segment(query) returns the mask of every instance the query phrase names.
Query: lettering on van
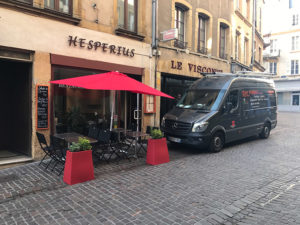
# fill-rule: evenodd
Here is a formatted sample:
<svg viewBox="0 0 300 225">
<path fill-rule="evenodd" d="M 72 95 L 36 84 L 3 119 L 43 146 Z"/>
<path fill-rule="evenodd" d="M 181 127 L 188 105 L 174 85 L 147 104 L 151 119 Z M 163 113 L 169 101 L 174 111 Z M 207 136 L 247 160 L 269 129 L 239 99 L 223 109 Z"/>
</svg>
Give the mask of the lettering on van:
<svg viewBox="0 0 300 225">
<path fill-rule="evenodd" d="M 202 73 L 210 73 L 219 72 L 223 72 L 223 70 L 221 70 L 209 67 L 198 65 L 190 63 L 187 63 L 188 70 L 191 72 Z M 179 70 L 183 70 L 184 66 L 182 62 L 178 61 L 171 60 L 171 69 Z"/>
<path fill-rule="evenodd" d="M 107 43 L 102 42 L 97 40 L 88 40 L 84 38 L 80 38 L 76 36 L 71 36 L 70 34 L 68 41 L 70 47 L 72 46 L 82 48 L 89 49 L 87 50 L 101 51 L 105 53 L 108 53 L 118 55 L 118 56 L 121 55 L 129 57 L 134 57 L 135 53 L 135 49 L 130 49 L 126 47 L 122 46 L 115 45 Z"/>
<path fill-rule="evenodd" d="M 262 108 L 275 106 L 276 104 L 275 90 L 243 90 L 242 93 L 242 98 L 243 108 L 246 110 L 250 110 Z"/>
</svg>

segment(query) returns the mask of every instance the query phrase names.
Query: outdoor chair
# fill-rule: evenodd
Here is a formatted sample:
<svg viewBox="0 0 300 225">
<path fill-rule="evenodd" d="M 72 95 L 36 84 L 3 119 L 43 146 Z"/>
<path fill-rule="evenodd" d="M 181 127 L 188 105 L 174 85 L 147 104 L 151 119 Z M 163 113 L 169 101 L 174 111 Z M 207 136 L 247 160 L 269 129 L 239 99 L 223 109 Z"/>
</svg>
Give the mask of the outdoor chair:
<svg viewBox="0 0 300 225">
<path fill-rule="evenodd" d="M 47 169 L 51 162 L 51 160 L 47 163 L 46 163 L 43 161 L 47 158 L 45 157 L 50 157 L 52 160 L 53 151 L 52 147 L 48 145 L 48 144 L 44 135 L 44 134 L 37 132 L 36 133 L 38 140 L 39 143 L 41 148 L 45 154 L 41 161 L 40 161 L 39 165 L 44 165 L 45 167 L 45 169 Z"/>
<path fill-rule="evenodd" d="M 119 147 L 119 142 L 114 139 L 112 141 L 112 132 L 108 130 L 100 129 L 97 140 L 98 140 L 98 142 L 94 148 L 93 153 L 95 156 L 99 158 L 99 160 L 104 160 L 107 162 L 108 162 L 114 157 L 112 156 L 116 156 L 116 158 L 121 158 L 121 152 Z"/>
<path fill-rule="evenodd" d="M 62 175 L 61 174 L 64 169 L 64 166 L 66 157 L 67 143 L 64 139 L 59 138 L 52 135 L 50 135 L 51 142 L 53 150 L 52 160 L 54 161 L 54 164 L 52 168 L 52 172 L 59 164 L 61 167 L 62 168 L 58 168 L 58 175 Z"/>
<path fill-rule="evenodd" d="M 96 126 L 90 126 L 89 128 L 88 137 L 90 137 L 96 139 L 98 138 L 99 130 Z"/>
</svg>

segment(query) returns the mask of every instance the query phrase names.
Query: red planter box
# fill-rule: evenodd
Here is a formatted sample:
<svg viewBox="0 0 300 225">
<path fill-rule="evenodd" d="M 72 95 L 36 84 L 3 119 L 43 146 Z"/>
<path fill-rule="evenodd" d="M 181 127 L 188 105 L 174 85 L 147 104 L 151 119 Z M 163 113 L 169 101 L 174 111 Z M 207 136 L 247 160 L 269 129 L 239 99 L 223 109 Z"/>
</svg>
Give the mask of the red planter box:
<svg viewBox="0 0 300 225">
<path fill-rule="evenodd" d="M 87 151 L 73 152 L 67 151 L 66 160 L 65 164 L 63 181 L 68 184 L 71 185 L 78 183 L 79 183 L 94 179 L 94 169 L 92 157 L 92 151 L 90 150 L 85 150 Z"/>
<path fill-rule="evenodd" d="M 147 153 L 147 161 L 146 159 L 147 164 L 156 165 L 169 162 L 169 156 L 166 138 L 162 138 L 160 139 L 150 139 L 148 140 Z"/>
</svg>

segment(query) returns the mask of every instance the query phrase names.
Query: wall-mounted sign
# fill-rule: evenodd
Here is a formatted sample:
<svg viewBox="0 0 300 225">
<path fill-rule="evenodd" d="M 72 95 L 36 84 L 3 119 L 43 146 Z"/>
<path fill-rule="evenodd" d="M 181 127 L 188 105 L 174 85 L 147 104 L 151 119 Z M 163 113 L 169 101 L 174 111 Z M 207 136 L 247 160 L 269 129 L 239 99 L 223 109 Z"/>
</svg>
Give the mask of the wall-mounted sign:
<svg viewBox="0 0 300 225">
<path fill-rule="evenodd" d="M 191 72 L 202 73 L 211 73 L 218 72 L 222 72 L 224 71 L 219 69 L 203 66 L 190 63 L 187 63 L 187 65 L 183 64 L 182 62 L 178 61 L 171 60 L 171 69 L 179 70 L 183 70 L 184 67 L 187 66 L 189 71 Z"/>
<path fill-rule="evenodd" d="M 135 51 L 135 49 L 130 49 L 126 47 L 122 46 L 113 45 L 113 44 L 106 43 L 99 41 L 92 40 L 88 40 L 84 38 L 81 38 L 77 36 L 69 36 L 68 42 L 70 47 L 72 46 L 76 47 L 83 48 L 90 50 L 97 51 L 101 51 L 105 53 L 113 54 L 117 55 L 121 55 L 130 57 L 134 57 Z"/>
<path fill-rule="evenodd" d="M 155 96 L 148 95 L 144 95 L 144 113 L 155 113 L 156 111 L 156 100 Z"/>
<path fill-rule="evenodd" d="M 36 85 L 36 128 L 39 129 L 48 129 L 49 127 L 49 86 L 47 85 Z"/>
<path fill-rule="evenodd" d="M 178 39 L 178 29 L 176 28 L 168 30 L 167 30 L 163 32 L 162 33 L 162 41 L 168 41 L 176 39 Z"/>
</svg>

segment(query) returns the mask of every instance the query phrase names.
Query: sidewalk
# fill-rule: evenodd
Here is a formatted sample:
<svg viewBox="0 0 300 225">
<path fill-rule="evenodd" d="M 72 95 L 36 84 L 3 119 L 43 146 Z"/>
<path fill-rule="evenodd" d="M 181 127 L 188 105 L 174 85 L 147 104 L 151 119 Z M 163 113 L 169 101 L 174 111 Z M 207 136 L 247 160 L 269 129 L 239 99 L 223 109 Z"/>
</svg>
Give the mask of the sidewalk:
<svg viewBox="0 0 300 225">
<path fill-rule="evenodd" d="M 45 191 L 56 190 L 64 188 L 69 186 L 63 182 L 63 173 L 60 177 L 56 173 L 49 170 L 45 170 L 43 166 L 38 166 L 39 162 L 35 162 L 27 164 L 0 170 L 0 204 L 23 196 Z M 146 166 L 145 158 L 140 158 L 137 160 L 123 160 L 119 162 L 112 162 L 108 164 L 105 162 L 101 162 L 101 164 L 96 165 L 94 170 L 95 176 L 95 180 L 100 178 L 104 179 L 119 173 L 122 171 L 134 169 L 134 168 Z"/>
</svg>

